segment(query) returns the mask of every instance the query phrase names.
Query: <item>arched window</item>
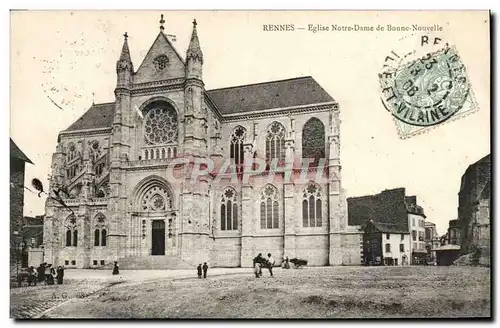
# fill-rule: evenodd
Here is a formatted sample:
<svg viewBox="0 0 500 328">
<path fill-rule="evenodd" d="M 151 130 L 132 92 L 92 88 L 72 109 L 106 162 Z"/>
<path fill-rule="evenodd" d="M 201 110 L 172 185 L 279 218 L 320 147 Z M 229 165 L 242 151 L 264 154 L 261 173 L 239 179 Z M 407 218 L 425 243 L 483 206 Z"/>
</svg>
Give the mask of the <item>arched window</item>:
<svg viewBox="0 0 500 328">
<path fill-rule="evenodd" d="M 73 160 L 76 156 L 77 152 L 76 151 L 76 147 L 74 143 L 70 143 L 68 146 L 67 161 L 69 162 Z"/>
<path fill-rule="evenodd" d="M 64 225 L 65 227 L 66 232 L 65 237 L 65 246 L 69 247 L 72 246 L 77 246 L 77 237 L 76 222 L 76 218 L 72 213 L 66 220 Z"/>
<path fill-rule="evenodd" d="M 99 246 L 100 244 L 100 231 L 99 229 L 95 229 L 94 234 L 94 246 Z"/>
<path fill-rule="evenodd" d="M 317 118 L 313 117 L 306 122 L 303 128 L 302 137 L 302 158 L 313 158 L 316 165 L 320 158 L 325 158 L 325 131 L 324 124 Z"/>
<path fill-rule="evenodd" d="M 233 131 L 231 135 L 230 148 L 230 158 L 235 160 L 234 161 L 236 165 L 238 165 L 243 164 L 244 156 L 244 152 L 243 145 L 246 135 L 246 131 L 243 127 L 239 126 L 237 126 Z"/>
<path fill-rule="evenodd" d="M 145 160 L 148 160 L 149 158 L 149 151 L 147 150 L 145 150 L 144 154 Z"/>
<path fill-rule="evenodd" d="M 71 246 L 71 243 L 72 231 L 68 229 L 66 231 L 66 246 Z"/>
<path fill-rule="evenodd" d="M 107 233 L 106 229 L 102 229 L 101 234 L 101 246 L 106 246 L 106 241 Z"/>
<path fill-rule="evenodd" d="M 235 190 L 231 188 L 227 188 L 222 194 L 221 199 L 220 211 L 221 219 L 221 230 L 238 230 L 239 226 L 238 225 L 238 203 L 237 194 Z"/>
<path fill-rule="evenodd" d="M 303 223 L 303 227 L 322 227 L 323 210 L 322 196 L 320 187 L 314 183 L 309 183 L 309 185 L 305 188 L 303 192 L 302 209 Z"/>
<path fill-rule="evenodd" d="M 261 225 L 261 229 L 274 229 L 279 228 L 279 195 L 277 190 L 273 185 L 268 185 L 264 187 L 261 193 L 260 208 Z"/>
<path fill-rule="evenodd" d="M 76 246 L 74 247 L 78 246 L 78 230 L 74 230 L 73 233 L 73 246 Z"/>
<path fill-rule="evenodd" d="M 163 147 L 161 153 L 162 157 L 160 158 L 165 159 L 166 157 L 166 153 L 164 148 Z"/>
<path fill-rule="evenodd" d="M 106 246 L 106 220 L 105 216 L 101 213 L 97 214 L 94 220 L 94 246 Z"/>
<path fill-rule="evenodd" d="M 95 141 L 90 142 L 90 156 L 92 160 L 93 163 L 97 161 L 99 158 L 101 154 L 101 148 L 98 141 L 97 140 L 93 140 Z"/>
<path fill-rule="evenodd" d="M 273 159 L 277 159 L 283 161 L 285 160 L 285 129 L 283 125 L 277 122 L 273 122 L 268 128 L 266 138 L 266 160 L 269 161 Z"/>
</svg>

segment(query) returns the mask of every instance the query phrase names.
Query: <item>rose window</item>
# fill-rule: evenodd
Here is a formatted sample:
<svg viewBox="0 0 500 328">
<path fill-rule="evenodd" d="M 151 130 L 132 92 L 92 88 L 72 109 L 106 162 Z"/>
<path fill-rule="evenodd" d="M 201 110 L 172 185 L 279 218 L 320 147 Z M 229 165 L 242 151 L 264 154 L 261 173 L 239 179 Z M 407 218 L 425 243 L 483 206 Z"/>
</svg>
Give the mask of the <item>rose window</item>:
<svg viewBox="0 0 500 328">
<path fill-rule="evenodd" d="M 145 138 L 148 144 L 165 144 L 177 142 L 178 125 L 176 112 L 170 108 L 152 108 L 146 116 L 144 132 Z"/>
<path fill-rule="evenodd" d="M 142 198 L 141 202 L 141 206 L 142 210 L 147 211 L 151 211 L 155 212 L 160 211 L 164 211 L 170 209 L 172 205 L 170 196 L 168 192 L 163 188 L 158 186 L 152 188 L 145 193 Z"/>
</svg>

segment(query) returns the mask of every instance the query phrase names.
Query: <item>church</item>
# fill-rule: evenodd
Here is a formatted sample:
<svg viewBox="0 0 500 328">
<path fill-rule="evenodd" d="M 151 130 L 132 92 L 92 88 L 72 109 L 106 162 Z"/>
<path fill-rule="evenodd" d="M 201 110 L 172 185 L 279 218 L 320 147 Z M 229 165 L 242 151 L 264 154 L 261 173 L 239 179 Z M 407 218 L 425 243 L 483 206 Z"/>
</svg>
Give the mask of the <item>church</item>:
<svg viewBox="0 0 500 328">
<path fill-rule="evenodd" d="M 166 34 L 162 15 L 160 31 L 139 67 L 134 70 L 126 34 L 116 68 L 117 79 L 113 102 L 93 105 L 75 122 L 59 133 L 57 146 L 52 158 L 50 190 L 61 198 L 66 206 L 53 199 L 47 199 L 44 226 L 44 257 L 46 262 L 71 268 L 106 268 L 117 260 L 123 269 L 161 269 L 192 268 L 206 261 L 210 267 L 251 267 L 253 258 L 259 253 L 271 253 L 279 266 L 284 257 L 306 259 L 311 266 L 360 265 L 362 257 L 362 238 L 358 228 L 348 226 L 345 193 L 341 186 L 340 139 L 340 111 L 337 102 L 310 76 L 209 90 L 205 89 L 203 73 L 204 59 L 197 31 L 197 22 L 193 21 L 191 39 L 184 58 L 175 48 Z M 235 180 L 224 171 L 203 176 L 196 184 L 172 182 L 166 170 L 177 159 L 187 157 L 215 160 L 230 159 L 239 169 L 247 158 L 262 157 L 267 162 L 290 163 L 302 158 L 315 159 L 304 169 L 291 168 L 291 175 L 319 172 L 327 178 L 319 182 L 314 179 L 299 184 L 296 180 L 269 179 L 269 166 L 246 182 L 239 174 Z M 175 164 L 174 170 L 178 171 L 188 164 Z"/>
</svg>

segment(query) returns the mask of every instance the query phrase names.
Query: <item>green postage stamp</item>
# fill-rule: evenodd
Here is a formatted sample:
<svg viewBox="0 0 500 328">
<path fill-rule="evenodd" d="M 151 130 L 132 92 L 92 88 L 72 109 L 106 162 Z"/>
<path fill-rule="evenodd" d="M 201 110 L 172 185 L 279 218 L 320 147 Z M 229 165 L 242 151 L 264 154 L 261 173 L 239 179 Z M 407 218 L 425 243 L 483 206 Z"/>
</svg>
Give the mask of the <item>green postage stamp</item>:
<svg viewBox="0 0 500 328">
<path fill-rule="evenodd" d="M 433 127 L 469 114 L 477 110 L 478 108 L 467 74 L 466 69 L 455 47 L 446 44 L 440 49 L 412 60 L 408 60 L 416 51 L 409 52 L 405 55 L 400 55 L 394 52 L 386 58 L 383 72 L 379 74 L 379 78 L 381 89 L 381 99 L 384 106 L 392 115 L 401 138 L 408 138 L 424 132 Z M 436 38 L 432 43 L 439 44 L 442 39 Z M 425 41 L 429 42 L 429 38 L 422 37 L 421 44 Z"/>
</svg>

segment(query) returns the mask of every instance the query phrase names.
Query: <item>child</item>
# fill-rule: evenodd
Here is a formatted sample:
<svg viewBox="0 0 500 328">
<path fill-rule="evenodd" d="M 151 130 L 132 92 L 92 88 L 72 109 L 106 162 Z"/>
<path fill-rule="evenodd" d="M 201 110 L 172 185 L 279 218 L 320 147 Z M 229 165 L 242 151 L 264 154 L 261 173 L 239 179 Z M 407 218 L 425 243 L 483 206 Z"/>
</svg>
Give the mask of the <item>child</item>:
<svg viewBox="0 0 500 328">
<path fill-rule="evenodd" d="M 199 264 L 197 267 L 197 274 L 199 279 L 203 278 L 202 277 L 202 264 Z"/>
</svg>

